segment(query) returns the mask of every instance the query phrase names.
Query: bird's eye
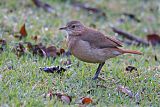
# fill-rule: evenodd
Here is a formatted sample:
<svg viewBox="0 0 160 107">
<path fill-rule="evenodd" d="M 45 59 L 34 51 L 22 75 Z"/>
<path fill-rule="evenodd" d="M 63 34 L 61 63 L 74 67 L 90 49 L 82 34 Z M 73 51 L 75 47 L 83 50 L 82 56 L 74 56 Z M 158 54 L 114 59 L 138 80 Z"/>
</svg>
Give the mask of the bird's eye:
<svg viewBox="0 0 160 107">
<path fill-rule="evenodd" d="M 75 25 L 70 26 L 73 28 L 75 28 Z"/>
</svg>

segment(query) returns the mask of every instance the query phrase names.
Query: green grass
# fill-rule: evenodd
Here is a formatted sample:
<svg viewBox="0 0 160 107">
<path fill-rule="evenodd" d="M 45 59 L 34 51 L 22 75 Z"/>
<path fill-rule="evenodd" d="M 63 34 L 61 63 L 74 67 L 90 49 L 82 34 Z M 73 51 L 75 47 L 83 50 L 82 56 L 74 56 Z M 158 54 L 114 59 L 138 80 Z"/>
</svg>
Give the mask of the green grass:
<svg viewBox="0 0 160 107">
<path fill-rule="evenodd" d="M 157 11 L 158 1 L 154 0 L 146 2 L 137 0 L 125 0 L 121 1 L 113 0 L 101 0 L 95 2 L 88 0 L 80 0 L 87 3 L 91 6 L 102 8 L 107 16 L 107 20 L 101 17 L 97 17 L 96 14 L 90 14 L 83 10 L 76 10 L 71 6 L 69 2 L 65 2 L 56 0 L 52 0 L 42 1 L 49 3 L 54 7 L 55 11 L 54 13 L 48 13 L 41 9 L 36 8 L 32 3 L 31 0 L 26 1 L 24 0 L 1 0 L 0 5 L 0 38 L 5 38 L 8 44 L 6 50 L 0 54 L 0 76 L 0 105 L 3 106 L 42 106 L 77 106 L 75 100 L 85 96 L 93 98 L 93 102 L 97 102 L 95 106 L 99 107 L 106 106 L 136 106 L 136 102 L 134 98 L 130 98 L 122 93 L 118 93 L 116 90 L 117 85 L 123 85 L 128 87 L 134 94 L 140 91 L 144 90 L 140 95 L 140 106 L 151 106 L 158 107 L 160 104 L 160 97 L 158 93 L 160 93 L 160 54 L 160 49 L 158 45 L 154 50 L 152 47 L 140 47 L 124 45 L 124 48 L 139 50 L 145 54 L 141 56 L 137 55 L 124 55 L 113 59 L 107 60 L 105 65 L 103 68 L 100 76 L 104 77 L 106 81 L 99 80 L 93 81 L 92 78 L 98 65 L 90 64 L 82 62 L 72 56 L 71 61 L 73 65 L 62 75 L 56 74 L 50 74 L 40 71 L 39 67 L 62 65 L 60 60 L 66 60 L 66 57 L 58 57 L 54 60 L 51 58 L 44 58 L 37 56 L 33 56 L 29 53 L 19 58 L 13 53 L 12 48 L 20 41 L 12 36 L 19 31 L 19 29 L 25 22 L 28 36 L 24 41 L 36 42 L 30 38 L 36 35 L 40 36 L 40 40 L 38 42 L 48 45 L 52 44 L 59 48 L 62 47 L 67 50 L 63 42 L 65 41 L 65 33 L 58 30 L 58 28 L 65 25 L 69 21 L 74 19 L 79 20 L 86 24 L 88 26 L 95 24 L 97 29 L 106 34 L 115 35 L 109 27 L 110 24 L 113 24 L 120 28 L 144 38 L 146 34 L 154 32 L 160 34 L 159 30 L 160 24 L 160 10 Z M 55 98 L 52 99 L 44 98 L 44 94 L 49 92 L 51 89 L 53 93 L 62 92 L 69 95 L 73 98 L 70 105 L 65 104 Z M 126 18 L 127 22 L 117 25 L 117 21 L 121 16 L 121 12 L 129 12 L 133 13 L 142 20 L 140 24 Z M 135 66 L 138 70 L 131 73 L 126 73 L 124 68 L 129 65 Z M 97 87 L 97 83 L 107 87 Z M 153 58 L 157 54 L 158 62 Z M 10 70 L 6 68 L 10 66 L 14 68 Z M 149 8 L 154 8 L 152 13 Z M 90 106 L 94 106 L 94 104 L 90 104 Z M 89 93 L 86 91 L 91 90 Z"/>
</svg>

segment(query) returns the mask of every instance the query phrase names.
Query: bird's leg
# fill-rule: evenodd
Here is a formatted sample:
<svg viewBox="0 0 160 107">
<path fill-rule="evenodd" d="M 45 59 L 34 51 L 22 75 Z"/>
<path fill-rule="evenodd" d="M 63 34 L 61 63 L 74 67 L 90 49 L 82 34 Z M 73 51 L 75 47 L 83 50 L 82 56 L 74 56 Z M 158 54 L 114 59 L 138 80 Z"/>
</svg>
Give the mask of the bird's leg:
<svg viewBox="0 0 160 107">
<path fill-rule="evenodd" d="M 105 63 L 105 62 L 101 63 L 100 63 L 94 76 L 92 79 L 95 80 L 97 79 L 100 72 L 102 68 Z"/>
</svg>

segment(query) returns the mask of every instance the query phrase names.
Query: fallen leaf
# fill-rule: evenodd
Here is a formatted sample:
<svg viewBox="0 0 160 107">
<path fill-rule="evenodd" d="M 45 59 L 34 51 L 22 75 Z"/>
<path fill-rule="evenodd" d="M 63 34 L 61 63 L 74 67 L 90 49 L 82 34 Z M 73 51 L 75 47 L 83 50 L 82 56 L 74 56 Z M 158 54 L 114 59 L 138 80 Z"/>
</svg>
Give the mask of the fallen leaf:
<svg viewBox="0 0 160 107">
<path fill-rule="evenodd" d="M 60 54 L 66 53 L 64 52 L 66 51 L 62 48 L 60 48 Z"/>
<path fill-rule="evenodd" d="M 65 72 L 67 70 L 65 68 L 57 66 L 54 66 L 50 67 L 44 67 L 39 69 L 42 70 L 48 73 L 55 73 L 53 72 L 60 73 Z"/>
<path fill-rule="evenodd" d="M 158 34 L 152 33 L 154 34 L 148 34 L 147 37 L 148 42 L 149 42 L 154 46 L 160 44 L 160 36 Z"/>
<path fill-rule="evenodd" d="M 14 35 L 15 38 L 21 39 L 27 36 L 27 32 L 25 26 L 25 25 L 24 23 L 21 27 L 20 31 L 19 32 L 19 33 Z"/>
<path fill-rule="evenodd" d="M 43 56 L 46 57 L 47 56 L 45 50 L 46 48 L 42 43 L 38 43 L 40 44 L 32 45 L 33 47 L 32 46 L 33 55 L 39 55 L 43 57 Z"/>
<path fill-rule="evenodd" d="M 25 26 L 25 25 L 24 23 L 20 30 L 19 33 L 20 31 L 21 37 L 26 37 L 27 36 L 27 32 Z"/>
<path fill-rule="evenodd" d="M 52 45 L 50 46 L 45 49 L 45 54 L 46 52 L 47 57 L 56 57 L 57 55 L 56 51 L 57 51 L 56 47 Z"/>
<path fill-rule="evenodd" d="M 140 92 L 138 92 L 135 94 L 135 98 L 136 104 L 140 104 Z"/>
<path fill-rule="evenodd" d="M 23 44 L 24 43 L 19 42 L 21 43 L 18 43 L 18 45 L 14 47 L 13 51 L 14 51 L 17 56 L 19 57 L 25 54 L 25 48 Z"/>
<path fill-rule="evenodd" d="M 126 71 L 132 72 L 133 70 L 137 71 L 137 68 L 133 66 L 127 66 L 126 69 Z"/>
<path fill-rule="evenodd" d="M 66 54 L 64 49 L 62 48 L 61 48 L 57 50 L 57 48 L 53 45 L 51 45 L 47 47 L 45 46 L 41 43 L 33 45 L 32 43 L 28 42 L 26 42 L 27 46 L 27 48 L 31 53 L 32 51 L 33 55 L 39 55 L 43 57 L 51 57 L 55 58 L 59 55 L 64 54 Z"/>
<path fill-rule="evenodd" d="M 55 46 L 52 45 L 47 47 L 45 46 L 41 43 L 34 45 L 33 45 L 29 42 L 28 41 L 27 46 L 28 50 L 34 53 L 32 54 L 35 55 L 39 55 L 43 57 L 54 57 L 54 59 L 57 55 L 57 51 L 55 50 L 57 50 Z"/>
<path fill-rule="evenodd" d="M 57 48 L 53 45 L 51 45 L 47 47 L 45 46 L 41 43 L 35 44 L 35 45 L 30 42 L 18 42 L 20 43 L 13 48 L 13 49 L 17 56 L 19 56 L 19 57 L 25 53 L 27 53 L 27 51 L 33 54 L 34 55 L 38 55 L 42 57 L 50 57 L 55 58 L 58 56 L 57 52 Z M 59 55 L 64 54 L 66 54 L 64 49 L 60 48 L 59 51 Z M 61 67 L 60 67 L 57 72 L 62 72 L 60 71 L 66 70 L 64 69 Z M 0 42 L 1 44 L 1 40 Z"/>
<path fill-rule="evenodd" d="M 92 99 L 88 97 L 84 97 L 83 99 L 82 97 L 82 104 L 89 104 L 93 102 L 93 100 Z"/>
<path fill-rule="evenodd" d="M 58 96 L 56 97 L 63 102 L 68 104 L 71 103 L 72 99 L 71 96 L 69 96 L 65 94 L 59 93 L 56 93 L 52 95 Z"/>
<path fill-rule="evenodd" d="M 128 88 L 121 85 L 118 85 L 117 87 L 117 91 L 120 92 L 121 92 L 127 95 L 131 98 L 133 97 L 133 94 Z"/>
<path fill-rule="evenodd" d="M 71 97 L 66 95 L 62 95 L 61 98 L 62 101 L 69 104 L 71 101 Z"/>
</svg>

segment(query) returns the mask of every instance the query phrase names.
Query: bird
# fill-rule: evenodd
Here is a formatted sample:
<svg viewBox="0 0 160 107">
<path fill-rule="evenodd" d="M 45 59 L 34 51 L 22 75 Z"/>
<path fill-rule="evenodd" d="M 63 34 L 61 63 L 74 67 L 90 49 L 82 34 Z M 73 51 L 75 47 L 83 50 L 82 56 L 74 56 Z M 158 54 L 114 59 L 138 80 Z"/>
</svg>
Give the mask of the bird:
<svg viewBox="0 0 160 107">
<path fill-rule="evenodd" d="M 106 60 L 107 60 L 126 53 L 135 54 L 141 55 L 142 53 L 138 51 L 133 50 L 129 50 L 121 49 L 123 43 L 118 40 L 111 37 L 105 35 L 99 31 L 95 29 L 85 26 L 84 24 L 79 21 L 75 20 L 74 20 L 67 23 L 66 26 L 59 28 L 59 30 L 65 30 L 67 33 L 68 34 L 67 39 L 67 43 L 69 52 L 74 56 L 80 60 L 86 62 L 91 63 L 95 63 L 99 64 L 94 76 L 92 79 L 95 80 L 97 79 L 103 66 L 104 66 Z"/>
</svg>

